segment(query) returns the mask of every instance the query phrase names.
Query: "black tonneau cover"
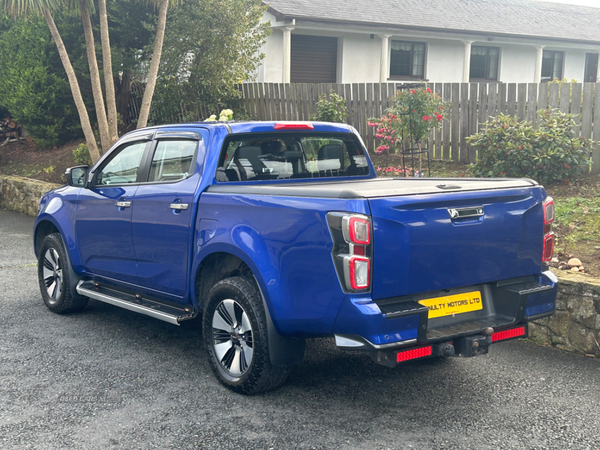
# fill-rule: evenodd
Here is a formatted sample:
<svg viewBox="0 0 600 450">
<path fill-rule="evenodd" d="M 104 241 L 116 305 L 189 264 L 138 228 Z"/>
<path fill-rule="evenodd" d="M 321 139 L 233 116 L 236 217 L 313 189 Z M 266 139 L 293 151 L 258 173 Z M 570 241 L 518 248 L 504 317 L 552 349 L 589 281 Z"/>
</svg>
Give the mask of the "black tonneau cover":
<svg viewBox="0 0 600 450">
<path fill-rule="evenodd" d="M 315 180 L 315 182 L 255 184 L 242 183 L 230 184 L 218 184 L 210 186 L 207 191 L 211 193 L 242 194 L 326 198 L 340 198 L 355 199 L 427 194 L 450 192 L 463 192 L 515 188 L 536 186 L 537 182 L 530 179 L 510 179 L 506 178 L 492 179 L 462 178 L 376 178 L 367 180 L 333 181 Z"/>
</svg>

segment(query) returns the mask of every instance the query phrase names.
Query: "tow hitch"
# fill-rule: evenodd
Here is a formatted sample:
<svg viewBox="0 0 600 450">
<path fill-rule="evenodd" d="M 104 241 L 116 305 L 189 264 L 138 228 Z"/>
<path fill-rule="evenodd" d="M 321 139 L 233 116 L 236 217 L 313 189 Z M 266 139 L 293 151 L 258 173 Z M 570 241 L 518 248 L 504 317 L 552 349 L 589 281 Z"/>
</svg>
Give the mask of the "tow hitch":
<svg viewBox="0 0 600 450">
<path fill-rule="evenodd" d="M 419 346 L 403 350 L 380 350 L 369 353 L 372 359 L 378 363 L 390 367 L 396 367 L 399 363 L 411 360 L 442 356 L 447 357 L 456 356 L 469 357 L 473 357 L 487 354 L 492 343 L 507 340 L 527 337 L 528 333 L 527 325 L 524 324 L 519 327 L 496 331 L 492 328 L 486 328 L 479 334 L 454 338 L 450 341 Z"/>
</svg>

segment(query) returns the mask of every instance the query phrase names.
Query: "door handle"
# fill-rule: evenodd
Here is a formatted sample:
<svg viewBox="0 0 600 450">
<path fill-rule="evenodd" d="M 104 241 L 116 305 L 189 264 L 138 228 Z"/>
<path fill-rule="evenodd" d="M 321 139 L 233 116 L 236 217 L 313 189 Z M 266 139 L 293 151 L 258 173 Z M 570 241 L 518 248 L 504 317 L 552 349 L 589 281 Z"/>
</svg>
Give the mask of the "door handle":
<svg viewBox="0 0 600 450">
<path fill-rule="evenodd" d="M 176 210 L 187 210 L 189 206 L 188 204 L 184 203 L 171 203 L 170 206 L 171 209 Z"/>
<path fill-rule="evenodd" d="M 127 208 L 131 206 L 131 201 L 117 201 L 116 204 L 117 207 L 123 208 Z"/>
</svg>

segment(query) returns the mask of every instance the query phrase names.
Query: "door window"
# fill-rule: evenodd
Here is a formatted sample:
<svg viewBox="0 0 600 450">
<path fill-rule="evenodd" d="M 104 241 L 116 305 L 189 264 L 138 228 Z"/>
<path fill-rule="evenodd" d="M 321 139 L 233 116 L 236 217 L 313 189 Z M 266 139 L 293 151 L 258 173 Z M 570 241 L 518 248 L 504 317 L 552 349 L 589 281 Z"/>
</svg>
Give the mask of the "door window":
<svg viewBox="0 0 600 450">
<path fill-rule="evenodd" d="M 149 182 L 177 181 L 187 178 L 193 170 L 192 166 L 197 145 L 197 141 L 187 140 L 165 140 L 159 142 L 155 150 L 150 171 Z"/>
<path fill-rule="evenodd" d="M 125 146 L 110 158 L 98 174 L 96 184 L 101 186 L 131 184 L 136 182 L 139 169 L 147 142 L 137 142 Z"/>
</svg>

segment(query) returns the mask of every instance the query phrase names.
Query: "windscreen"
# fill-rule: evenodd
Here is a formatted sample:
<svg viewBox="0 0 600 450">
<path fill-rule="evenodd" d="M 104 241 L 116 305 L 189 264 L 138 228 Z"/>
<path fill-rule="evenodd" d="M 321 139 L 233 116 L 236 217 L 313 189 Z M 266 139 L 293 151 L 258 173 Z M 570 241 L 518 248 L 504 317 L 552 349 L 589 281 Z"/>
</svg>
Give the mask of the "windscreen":
<svg viewBox="0 0 600 450">
<path fill-rule="evenodd" d="M 291 179 L 360 176 L 369 175 L 369 167 L 363 147 L 354 135 L 346 133 L 296 132 L 298 133 L 288 132 L 284 133 L 252 133 L 229 136 L 225 142 L 220 158 L 217 173 L 217 182 Z"/>
</svg>

